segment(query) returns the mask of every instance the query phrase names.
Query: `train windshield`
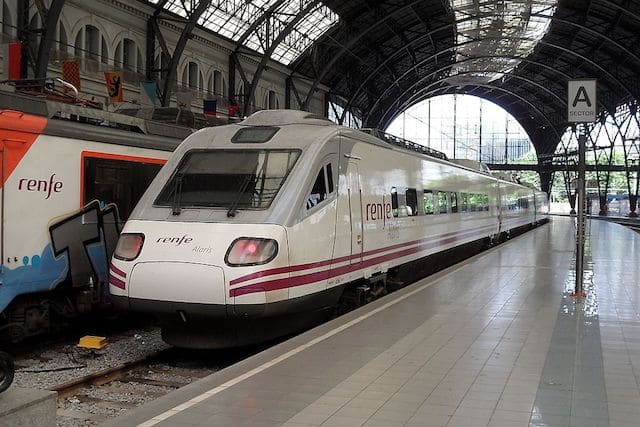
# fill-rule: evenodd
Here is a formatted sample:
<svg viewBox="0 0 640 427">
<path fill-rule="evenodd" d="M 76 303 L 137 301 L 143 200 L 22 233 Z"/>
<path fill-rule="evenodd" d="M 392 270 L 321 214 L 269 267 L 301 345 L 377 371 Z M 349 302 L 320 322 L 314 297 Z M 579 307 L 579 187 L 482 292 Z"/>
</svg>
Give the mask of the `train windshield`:
<svg viewBox="0 0 640 427">
<path fill-rule="evenodd" d="M 173 176 L 165 186 L 156 201 L 155 205 L 173 207 L 173 214 L 178 215 L 182 207 L 217 207 L 228 208 L 228 216 L 233 216 L 236 209 L 268 209 L 300 155 L 300 150 L 195 150 L 187 153 L 182 160 Z"/>
</svg>

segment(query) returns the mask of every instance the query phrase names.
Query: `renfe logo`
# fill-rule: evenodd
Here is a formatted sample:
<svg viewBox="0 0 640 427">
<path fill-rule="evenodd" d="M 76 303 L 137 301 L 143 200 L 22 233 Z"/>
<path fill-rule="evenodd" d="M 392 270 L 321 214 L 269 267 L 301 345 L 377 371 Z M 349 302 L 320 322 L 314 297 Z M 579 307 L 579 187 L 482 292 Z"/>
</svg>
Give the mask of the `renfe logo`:
<svg viewBox="0 0 640 427">
<path fill-rule="evenodd" d="M 184 243 L 186 244 L 191 243 L 194 239 L 185 235 L 181 236 L 183 237 L 162 237 L 157 239 L 157 243 L 165 243 L 174 244 L 177 246 L 179 246 Z"/>
<path fill-rule="evenodd" d="M 49 181 L 45 180 L 24 178 L 19 180 L 18 187 L 18 191 L 41 192 L 47 195 L 44 199 L 49 199 L 52 193 L 58 193 L 62 191 L 63 186 L 63 182 L 54 180 L 55 173 L 50 176 Z"/>
</svg>

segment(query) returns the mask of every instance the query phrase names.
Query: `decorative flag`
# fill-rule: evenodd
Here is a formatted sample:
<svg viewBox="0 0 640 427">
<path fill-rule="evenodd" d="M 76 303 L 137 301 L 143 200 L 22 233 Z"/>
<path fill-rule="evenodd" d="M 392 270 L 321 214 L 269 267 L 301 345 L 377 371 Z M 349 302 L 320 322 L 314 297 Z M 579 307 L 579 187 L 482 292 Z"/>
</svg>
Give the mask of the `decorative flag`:
<svg viewBox="0 0 640 427">
<path fill-rule="evenodd" d="M 217 100 L 215 99 L 203 99 L 203 111 L 204 115 L 218 116 L 217 115 Z"/>
<path fill-rule="evenodd" d="M 233 116 L 237 116 L 239 112 L 239 106 L 236 104 L 230 104 L 228 107 L 228 116 L 232 117 Z"/>
<path fill-rule="evenodd" d="M 148 82 L 141 82 L 141 87 L 140 91 L 141 95 L 141 105 L 150 105 L 155 106 L 157 98 L 157 83 L 152 81 Z"/>
<path fill-rule="evenodd" d="M 191 104 L 193 96 L 192 92 L 188 91 L 183 91 L 185 92 L 176 92 L 176 100 L 179 108 L 188 109 L 186 110 L 191 110 Z"/>
<path fill-rule="evenodd" d="M 79 61 L 75 60 L 66 60 L 62 62 L 62 79 L 67 82 L 71 84 L 79 91 L 81 90 L 80 67 Z M 71 89 L 65 86 L 64 88 L 64 92 L 71 91 Z"/>
<path fill-rule="evenodd" d="M 114 103 L 123 102 L 123 88 L 122 71 L 106 71 L 104 73 L 108 96 L 109 103 Z"/>
<path fill-rule="evenodd" d="M 4 60 L 4 79 L 11 80 L 17 80 L 21 78 L 21 70 L 22 48 L 22 43 L 17 42 L 5 45 Z"/>
</svg>

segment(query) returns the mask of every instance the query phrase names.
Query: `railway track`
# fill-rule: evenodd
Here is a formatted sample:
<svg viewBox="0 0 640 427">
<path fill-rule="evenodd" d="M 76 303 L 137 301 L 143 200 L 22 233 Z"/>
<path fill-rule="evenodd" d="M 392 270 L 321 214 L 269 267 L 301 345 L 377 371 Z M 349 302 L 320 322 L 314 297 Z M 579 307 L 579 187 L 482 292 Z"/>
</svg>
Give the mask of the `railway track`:
<svg viewBox="0 0 640 427">
<path fill-rule="evenodd" d="M 94 425 L 104 422 L 129 410 L 166 394 L 214 372 L 216 368 L 205 365 L 187 367 L 179 365 L 171 355 L 171 350 L 167 350 L 141 360 L 131 362 L 99 371 L 71 381 L 48 388 L 58 393 L 57 426 Z"/>
<path fill-rule="evenodd" d="M 636 218 L 618 217 L 605 217 L 593 216 L 590 218 L 606 221 L 613 222 L 624 226 L 636 232 L 640 232 L 640 219 Z"/>
<path fill-rule="evenodd" d="M 56 425 L 60 427 L 93 426 L 118 416 L 131 409 L 153 400 L 206 376 L 262 350 L 265 346 L 229 351 L 201 351 L 177 349 L 164 344 L 157 329 L 145 331 L 130 331 L 110 337 L 108 346 L 100 350 L 90 350 L 78 348 L 75 343 L 58 344 L 42 348 L 16 358 L 16 386 L 50 390 L 58 393 L 58 404 Z"/>
</svg>

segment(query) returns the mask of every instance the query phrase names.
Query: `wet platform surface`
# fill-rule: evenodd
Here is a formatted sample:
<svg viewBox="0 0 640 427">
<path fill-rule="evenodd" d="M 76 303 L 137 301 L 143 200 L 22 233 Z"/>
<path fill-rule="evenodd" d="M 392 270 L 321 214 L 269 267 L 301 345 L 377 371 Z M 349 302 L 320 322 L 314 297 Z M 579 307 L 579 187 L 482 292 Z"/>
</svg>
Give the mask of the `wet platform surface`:
<svg viewBox="0 0 640 427">
<path fill-rule="evenodd" d="M 619 225 L 590 220 L 585 281 L 586 298 L 578 301 L 570 295 L 574 285 L 574 220 L 561 217 L 546 225 L 310 331 L 135 410 L 109 423 L 113 426 L 133 425 L 186 426 L 460 426 L 638 426 L 640 411 L 640 235 Z"/>
</svg>

